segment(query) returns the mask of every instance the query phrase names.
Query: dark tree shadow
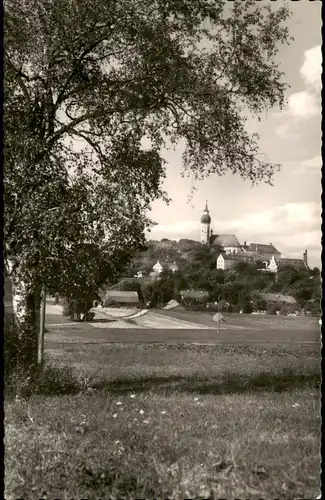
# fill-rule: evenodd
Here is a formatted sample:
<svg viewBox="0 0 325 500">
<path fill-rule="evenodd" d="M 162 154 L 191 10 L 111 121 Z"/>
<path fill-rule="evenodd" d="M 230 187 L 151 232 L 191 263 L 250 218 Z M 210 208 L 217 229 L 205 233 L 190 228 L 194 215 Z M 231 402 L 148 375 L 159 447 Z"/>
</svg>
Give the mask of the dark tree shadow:
<svg viewBox="0 0 325 500">
<path fill-rule="evenodd" d="M 321 382 L 321 373 L 301 374 L 285 373 L 279 374 L 261 373 L 255 376 L 234 375 L 205 378 L 195 376 L 185 377 L 180 375 L 172 376 L 159 376 L 131 378 L 118 378 L 111 380 L 94 381 L 89 385 L 94 389 L 121 396 L 125 394 L 138 393 L 155 393 L 160 395 L 169 396 L 176 393 L 210 395 L 257 393 L 276 392 L 280 393 L 297 389 L 307 388 L 319 389 Z M 49 366 L 35 376 L 25 388 L 21 394 L 22 397 L 28 397 L 34 394 L 51 396 L 56 395 L 78 394 L 88 388 L 83 387 L 75 377 L 71 368 L 67 367 L 63 369 Z M 6 394 L 10 399 L 16 395 L 8 383 L 6 389 Z"/>
<path fill-rule="evenodd" d="M 176 376 L 160 377 L 119 378 L 109 381 L 101 381 L 92 385 L 93 388 L 120 395 L 132 392 L 138 393 L 151 392 L 167 395 L 175 391 L 184 393 L 207 394 L 217 395 L 220 394 L 233 394 L 259 392 L 283 392 L 305 387 L 319 388 L 321 381 L 320 374 L 299 374 L 285 373 L 279 374 L 261 373 L 255 376 L 235 375 L 237 374 L 215 378 L 205 378 Z"/>
</svg>

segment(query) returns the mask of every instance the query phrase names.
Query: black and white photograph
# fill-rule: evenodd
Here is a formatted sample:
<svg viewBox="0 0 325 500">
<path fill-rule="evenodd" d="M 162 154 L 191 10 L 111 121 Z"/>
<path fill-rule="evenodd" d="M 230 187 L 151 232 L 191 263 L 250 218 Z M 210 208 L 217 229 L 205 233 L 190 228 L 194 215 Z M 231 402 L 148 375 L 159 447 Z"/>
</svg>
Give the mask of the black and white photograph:
<svg viewBox="0 0 325 500">
<path fill-rule="evenodd" d="M 248 500 L 321 499 L 322 217 L 321 97 L 322 73 L 322 3 L 318 0 L 3 0 L 3 67 L 2 234 L 3 265 L 2 296 L 3 356 L 4 498 L 8 500 Z"/>
</svg>

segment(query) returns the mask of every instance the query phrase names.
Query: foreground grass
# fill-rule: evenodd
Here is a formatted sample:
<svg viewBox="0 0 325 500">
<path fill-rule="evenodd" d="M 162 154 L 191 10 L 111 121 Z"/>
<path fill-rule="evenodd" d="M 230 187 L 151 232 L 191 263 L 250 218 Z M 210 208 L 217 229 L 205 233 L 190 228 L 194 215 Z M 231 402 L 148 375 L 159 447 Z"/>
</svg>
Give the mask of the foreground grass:
<svg viewBox="0 0 325 500">
<path fill-rule="evenodd" d="M 185 346 L 143 345 L 57 346 L 51 348 L 49 355 L 61 364 L 73 366 L 77 378 L 70 388 L 70 394 L 53 396 L 35 395 L 6 402 L 6 499 L 20 498 L 174 498 L 315 498 L 319 492 L 320 437 L 319 398 L 319 352 L 306 346 L 276 350 L 236 346 Z"/>
</svg>

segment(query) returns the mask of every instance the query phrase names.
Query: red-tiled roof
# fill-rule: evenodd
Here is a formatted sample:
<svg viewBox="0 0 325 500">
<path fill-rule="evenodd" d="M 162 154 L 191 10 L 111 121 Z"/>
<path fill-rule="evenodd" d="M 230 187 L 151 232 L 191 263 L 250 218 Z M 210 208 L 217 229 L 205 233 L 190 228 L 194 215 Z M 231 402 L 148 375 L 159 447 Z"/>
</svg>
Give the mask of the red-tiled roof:
<svg viewBox="0 0 325 500">
<path fill-rule="evenodd" d="M 265 254 L 257 253 L 259 252 L 249 251 L 245 251 L 240 255 L 246 256 L 251 258 L 255 261 L 260 260 L 265 260 Z"/>
<path fill-rule="evenodd" d="M 249 245 L 245 247 L 247 251 L 251 251 L 256 252 L 263 254 L 273 255 L 280 255 L 281 253 L 271 244 L 270 244 L 250 243 Z"/>
<path fill-rule="evenodd" d="M 248 252 L 237 254 L 227 254 L 224 252 L 221 253 L 225 260 L 228 260 L 240 262 L 254 262 L 259 260 L 263 261 L 264 257 L 263 255 L 256 254 L 252 252 Z"/>
<path fill-rule="evenodd" d="M 211 244 L 223 247 L 241 247 L 241 246 L 237 238 L 234 234 L 225 234 L 223 235 L 211 235 L 210 240 Z"/>
<path fill-rule="evenodd" d="M 260 297 L 266 301 L 267 302 L 272 302 L 281 303 L 292 304 L 292 305 L 296 304 L 296 300 L 291 296 L 280 294 L 264 293 L 260 293 Z"/>
<path fill-rule="evenodd" d="M 110 290 L 106 292 L 105 296 L 105 300 L 112 300 L 116 302 L 123 303 L 138 303 L 139 301 L 138 293 L 135 291 L 126 291 Z"/>
<path fill-rule="evenodd" d="M 230 254 L 222 253 L 223 257 L 225 260 L 234 261 L 240 262 L 245 261 L 245 258 L 244 260 L 243 256 L 234 254 Z M 247 261 L 248 261 L 248 257 L 246 260 Z"/>
</svg>

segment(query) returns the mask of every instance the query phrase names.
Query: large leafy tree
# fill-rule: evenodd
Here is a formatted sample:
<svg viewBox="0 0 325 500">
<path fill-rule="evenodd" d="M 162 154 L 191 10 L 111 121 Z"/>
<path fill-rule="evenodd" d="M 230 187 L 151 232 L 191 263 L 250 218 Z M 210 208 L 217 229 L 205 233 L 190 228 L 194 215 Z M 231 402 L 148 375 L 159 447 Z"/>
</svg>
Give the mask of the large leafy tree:
<svg viewBox="0 0 325 500">
<path fill-rule="evenodd" d="M 33 295 L 40 285 L 48 283 L 52 274 L 52 265 L 61 262 L 61 274 L 65 271 L 69 281 L 69 263 L 77 254 L 79 245 L 98 245 L 119 266 L 120 249 L 133 250 L 142 244 L 144 231 L 151 223 L 146 214 L 153 199 L 164 196 L 160 186 L 165 171 L 161 152 L 166 143 L 185 142 L 184 170 L 198 177 L 230 171 L 252 181 L 271 181 L 275 167 L 258 155 L 257 135 L 249 135 L 245 127 L 247 112 L 258 115 L 270 107 L 283 105 L 285 85 L 275 59 L 279 44 L 288 42 L 287 22 L 288 10 L 282 6 L 276 9 L 255 0 L 228 2 L 218 0 L 5 0 L 5 54 L 5 255 L 8 269 L 16 289 L 16 313 L 22 322 L 27 320 Z"/>
</svg>

